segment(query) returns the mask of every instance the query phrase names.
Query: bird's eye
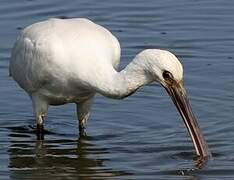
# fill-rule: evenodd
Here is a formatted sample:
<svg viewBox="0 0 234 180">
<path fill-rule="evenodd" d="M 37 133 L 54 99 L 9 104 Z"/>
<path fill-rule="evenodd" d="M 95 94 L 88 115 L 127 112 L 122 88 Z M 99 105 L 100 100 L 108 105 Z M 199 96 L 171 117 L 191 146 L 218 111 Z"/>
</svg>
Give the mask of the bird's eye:
<svg viewBox="0 0 234 180">
<path fill-rule="evenodd" d="M 165 80 L 168 79 L 172 79 L 173 78 L 172 74 L 168 71 L 165 70 L 163 73 L 163 77 Z"/>
</svg>

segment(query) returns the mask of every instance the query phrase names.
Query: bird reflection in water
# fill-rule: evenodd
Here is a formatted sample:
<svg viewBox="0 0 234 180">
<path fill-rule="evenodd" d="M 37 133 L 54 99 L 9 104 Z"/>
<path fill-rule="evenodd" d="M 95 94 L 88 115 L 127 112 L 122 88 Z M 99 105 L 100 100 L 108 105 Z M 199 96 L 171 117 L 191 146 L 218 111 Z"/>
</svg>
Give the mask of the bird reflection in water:
<svg viewBox="0 0 234 180">
<path fill-rule="evenodd" d="M 12 139 L 10 148 L 9 149 L 9 168 L 11 172 L 11 179 L 35 179 L 39 178 L 58 179 L 66 179 L 89 178 L 93 177 L 102 178 L 107 177 L 112 178 L 114 177 L 130 175 L 130 174 L 123 171 L 119 171 L 105 166 L 106 155 L 108 152 L 106 149 L 97 147 L 92 142 L 92 137 L 86 135 L 84 136 L 80 136 L 78 140 L 69 140 L 65 139 L 55 140 L 47 140 L 45 141 L 41 140 L 33 141 L 33 133 L 29 134 L 27 128 L 12 128 L 12 131 L 10 135 Z"/>
</svg>

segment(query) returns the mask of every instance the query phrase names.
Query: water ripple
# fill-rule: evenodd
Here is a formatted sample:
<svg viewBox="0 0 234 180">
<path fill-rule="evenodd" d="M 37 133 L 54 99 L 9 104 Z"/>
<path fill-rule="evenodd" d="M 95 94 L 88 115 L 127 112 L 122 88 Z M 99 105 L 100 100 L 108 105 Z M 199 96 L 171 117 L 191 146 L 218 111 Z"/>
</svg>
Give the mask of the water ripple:
<svg viewBox="0 0 234 180">
<path fill-rule="evenodd" d="M 42 1 L 36 0 L 10 1 L 2 0 L 0 4 L 0 35 L 1 39 L 0 52 L 0 132 L 1 139 L 0 146 L 0 173 L 2 179 L 128 179 L 233 179 L 234 153 L 232 140 L 233 134 L 234 83 L 233 79 L 234 39 L 233 23 L 234 18 L 233 7 L 233 1 L 205 0 L 178 1 L 170 0 L 159 2 L 152 0 L 145 1 L 139 0 L 122 2 L 111 0 L 105 0 L 98 2 L 94 0 L 80 1 L 70 1 L 54 0 Z M 17 35 L 24 27 L 37 21 L 46 19 L 51 17 L 56 17 L 64 19 L 74 17 L 86 17 L 110 29 L 119 38 L 122 48 L 121 69 L 140 51 L 147 48 L 155 48 L 168 49 L 177 55 L 183 64 L 185 83 L 194 111 L 210 147 L 213 157 L 203 168 L 198 167 L 194 149 L 178 113 L 164 90 L 160 86 L 150 85 L 142 88 L 133 96 L 126 99 L 121 102 L 97 96 L 90 121 L 88 123 L 87 132 L 88 136 L 79 137 L 75 109 L 74 105 L 50 108 L 46 122 L 46 133 L 44 141 L 36 141 L 34 121 L 30 99 L 12 80 L 8 75 L 8 67 L 10 56 L 10 52 Z"/>
</svg>

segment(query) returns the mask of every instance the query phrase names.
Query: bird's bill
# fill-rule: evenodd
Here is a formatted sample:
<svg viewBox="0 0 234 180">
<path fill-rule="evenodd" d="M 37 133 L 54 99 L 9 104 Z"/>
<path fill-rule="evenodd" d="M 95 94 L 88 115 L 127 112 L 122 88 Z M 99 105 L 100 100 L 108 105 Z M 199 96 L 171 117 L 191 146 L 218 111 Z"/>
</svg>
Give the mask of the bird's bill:
<svg viewBox="0 0 234 180">
<path fill-rule="evenodd" d="M 168 83 L 164 86 L 168 93 L 172 99 L 180 114 L 181 115 L 190 135 L 194 145 L 196 152 L 197 155 L 203 157 L 207 157 L 211 156 L 206 142 L 203 136 L 199 127 L 196 119 L 193 113 L 185 90 L 183 86 L 182 82 L 178 82 L 174 80 L 169 83 Z"/>
</svg>

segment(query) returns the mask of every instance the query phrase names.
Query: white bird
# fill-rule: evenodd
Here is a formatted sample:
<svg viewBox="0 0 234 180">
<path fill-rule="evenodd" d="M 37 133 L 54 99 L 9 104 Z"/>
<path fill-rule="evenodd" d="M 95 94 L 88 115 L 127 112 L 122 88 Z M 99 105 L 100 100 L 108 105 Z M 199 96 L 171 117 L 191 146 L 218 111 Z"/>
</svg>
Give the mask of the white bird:
<svg viewBox="0 0 234 180">
<path fill-rule="evenodd" d="M 119 72 L 117 70 L 120 60 L 120 46 L 118 40 L 105 28 L 87 19 L 77 18 L 64 20 L 53 18 L 48 20 L 33 24 L 25 28 L 18 37 L 12 51 L 12 55 L 9 68 L 10 74 L 19 85 L 22 88 L 28 93 L 32 101 L 36 121 L 39 134 L 43 132 L 43 122 L 49 105 L 60 105 L 68 103 L 75 103 L 77 106 L 77 113 L 79 121 L 79 128 L 81 132 L 84 128 L 87 120 L 89 118 L 92 101 L 97 92 L 107 97 L 119 99 L 125 98 L 133 93 L 140 87 L 153 82 L 158 82 L 167 90 L 183 119 L 193 142 L 196 152 L 198 156 L 206 157 L 210 155 L 206 142 L 199 128 L 188 101 L 183 85 L 183 68 L 176 56 L 169 52 L 164 50 L 154 49 L 149 49 L 141 51 L 126 68 Z"/>
</svg>

